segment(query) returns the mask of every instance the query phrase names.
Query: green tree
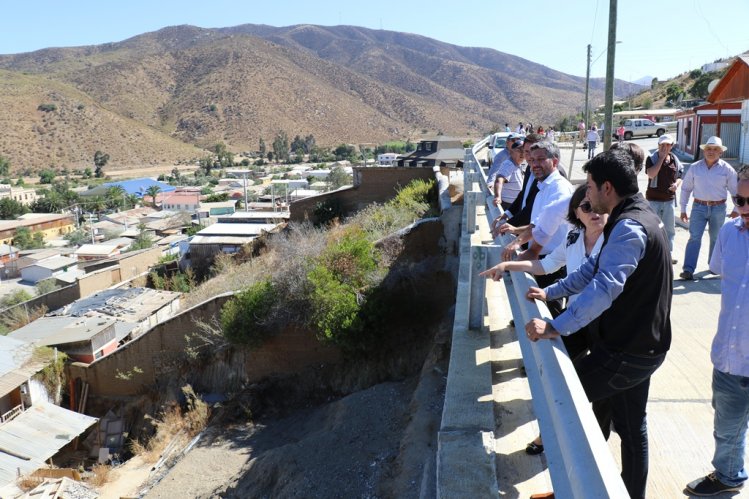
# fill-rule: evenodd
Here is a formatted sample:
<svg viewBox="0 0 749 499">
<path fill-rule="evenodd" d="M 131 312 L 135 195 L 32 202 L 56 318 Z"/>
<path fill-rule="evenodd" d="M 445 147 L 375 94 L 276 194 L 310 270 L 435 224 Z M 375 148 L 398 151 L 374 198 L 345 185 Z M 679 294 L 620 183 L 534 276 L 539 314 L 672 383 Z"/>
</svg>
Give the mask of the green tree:
<svg viewBox="0 0 749 499">
<path fill-rule="evenodd" d="M 96 178 L 104 178 L 104 172 L 103 170 L 111 157 L 107 154 L 101 151 L 97 150 L 94 155 L 95 175 Z"/>
<path fill-rule="evenodd" d="M 12 244 L 22 250 L 43 248 L 45 245 L 42 234 L 38 232 L 32 234 L 27 227 L 19 227 L 16 231 Z"/>
<path fill-rule="evenodd" d="M 83 172 L 82 176 L 84 177 L 82 178 L 88 179 L 92 177 L 93 173 L 90 167 L 86 167 Z"/>
<path fill-rule="evenodd" d="M 9 198 L 0 199 L 0 219 L 6 220 L 10 220 L 14 219 L 18 216 L 28 212 L 28 210 L 24 205 L 17 201 L 13 199 Z"/>
<path fill-rule="evenodd" d="M 657 86 L 659 82 L 658 78 L 656 77 L 654 77 L 651 81 L 651 89 L 655 89 Z"/>
<path fill-rule="evenodd" d="M 234 164 L 234 154 L 229 151 L 224 143 L 217 143 L 214 147 L 214 151 L 218 165 L 222 168 L 231 168 Z"/>
<path fill-rule="evenodd" d="M 8 159 L 2 156 L 0 156 L 0 176 L 5 176 L 9 175 L 10 169 L 10 163 Z"/>
<path fill-rule="evenodd" d="M 79 246 L 86 243 L 90 242 L 91 238 L 91 234 L 87 231 L 83 229 L 78 229 L 62 236 L 73 246 Z"/>
<path fill-rule="evenodd" d="M 156 198 L 159 193 L 161 190 L 160 186 L 156 185 L 152 185 L 147 188 L 145 192 L 145 196 L 147 196 L 151 198 L 151 202 L 153 207 L 155 208 L 156 206 Z"/>
<path fill-rule="evenodd" d="M 666 96 L 669 101 L 675 102 L 678 98 L 684 91 L 682 87 L 676 83 L 672 82 L 667 86 L 666 91 Z"/>
<path fill-rule="evenodd" d="M 119 209 L 117 208 L 126 209 L 126 197 L 127 193 L 124 188 L 120 185 L 113 185 L 108 188 L 105 194 L 105 201 L 108 209 Z"/>
<path fill-rule="evenodd" d="M 259 153 L 260 157 L 265 157 L 267 152 L 267 148 L 265 142 L 263 138 L 259 138 Z"/>
<path fill-rule="evenodd" d="M 274 156 L 278 162 L 288 160 L 289 154 L 289 142 L 287 134 L 283 131 L 279 131 L 274 139 L 272 147 L 273 147 Z"/>
<path fill-rule="evenodd" d="M 356 152 L 354 146 L 345 144 L 340 144 L 332 151 L 337 160 L 347 160 L 352 161 L 356 159 Z"/>
<path fill-rule="evenodd" d="M 139 233 L 130 247 L 130 251 L 133 251 L 152 247 L 154 243 L 147 231 L 146 225 L 142 223 L 138 225 Z"/>
<path fill-rule="evenodd" d="M 54 180 L 56 173 L 54 170 L 50 169 L 46 169 L 41 172 L 40 177 L 40 184 L 51 184 Z"/>
<path fill-rule="evenodd" d="M 345 185 L 351 185 L 352 181 L 350 180 L 352 179 L 351 175 L 347 174 L 344 169 L 340 166 L 334 166 L 327 177 L 327 182 L 330 183 L 332 189 L 337 189 Z"/>
<path fill-rule="evenodd" d="M 699 78 L 702 74 L 702 70 L 698 68 L 699 69 L 694 69 L 689 72 L 689 77 L 693 79 Z"/>
<path fill-rule="evenodd" d="M 719 77 L 719 72 L 707 72 L 709 73 L 704 73 L 697 78 L 689 89 L 689 93 L 694 97 L 701 98 L 705 98 L 709 95 L 708 88 L 711 81 Z"/>
</svg>

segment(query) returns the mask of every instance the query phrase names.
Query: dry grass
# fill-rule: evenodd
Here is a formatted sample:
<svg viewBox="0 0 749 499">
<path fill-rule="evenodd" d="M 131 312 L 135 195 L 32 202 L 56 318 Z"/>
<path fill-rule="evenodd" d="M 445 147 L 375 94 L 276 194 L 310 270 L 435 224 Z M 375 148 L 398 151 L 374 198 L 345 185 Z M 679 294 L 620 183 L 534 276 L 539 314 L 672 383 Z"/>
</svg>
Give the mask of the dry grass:
<svg viewBox="0 0 749 499">
<path fill-rule="evenodd" d="M 101 487 L 109 481 L 112 469 L 111 465 L 101 464 L 95 464 L 92 468 L 92 474 L 89 480 L 90 484 L 96 487 Z"/>
<path fill-rule="evenodd" d="M 130 449 L 133 454 L 141 456 L 145 462 L 152 463 L 157 461 L 167 449 L 167 447 L 173 444 L 173 448 L 183 447 L 190 439 L 201 431 L 207 426 L 210 416 L 210 407 L 195 394 L 191 386 L 187 385 L 181 389 L 187 399 L 187 407 L 184 411 L 179 406 L 173 405 L 163 410 L 159 419 L 152 418 L 151 422 L 155 427 L 155 434 L 144 444 L 137 441 L 131 442 Z"/>
<path fill-rule="evenodd" d="M 33 489 L 39 485 L 44 481 L 44 477 L 31 476 L 28 475 L 19 477 L 16 483 L 17 485 L 22 491 L 27 492 Z"/>
</svg>

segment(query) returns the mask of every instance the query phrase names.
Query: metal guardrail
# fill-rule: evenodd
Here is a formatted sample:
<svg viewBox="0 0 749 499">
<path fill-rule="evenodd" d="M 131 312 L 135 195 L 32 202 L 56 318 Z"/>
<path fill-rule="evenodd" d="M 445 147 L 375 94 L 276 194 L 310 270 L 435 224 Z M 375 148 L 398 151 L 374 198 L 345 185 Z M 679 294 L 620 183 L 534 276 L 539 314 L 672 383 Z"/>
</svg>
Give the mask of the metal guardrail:
<svg viewBox="0 0 749 499">
<path fill-rule="evenodd" d="M 539 422 L 544 441 L 548 466 L 556 496 L 567 498 L 626 498 L 628 495 L 615 462 L 603 437 L 589 403 L 561 339 L 546 340 L 532 343 L 522 333 L 518 337 L 532 394 L 534 410 Z M 499 236 L 492 245 L 461 245 L 461 270 L 465 259 L 470 259 L 471 274 L 468 279 L 469 294 L 468 317 L 456 315 L 455 322 L 467 320 L 469 330 L 481 329 L 486 307 L 486 279 L 476 274 L 499 260 L 501 248 L 510 241 L 511 236 Z M 476 152 L 485 146 L 485 140 L 466 150 L 464 165 L 464 219 L 463 234 L 470 234 L 476 231 L 476 209 L 481 203 L 485 204 L 488 224 L 500 214 L 500 208 L 495 207 L 488 192 L 485 175 L 476 157 Z M 506 282 L 508 293 L 516 298 L 510 300 L 515 323 L 521 327 L 533 318 L 550 318 L 548 310 L 543 302 L 529 302 L 525 297 L 529 286 L 536 285 L 535 278 L 522 272 L 511 272 L 511 283 Z"/>
</svg>

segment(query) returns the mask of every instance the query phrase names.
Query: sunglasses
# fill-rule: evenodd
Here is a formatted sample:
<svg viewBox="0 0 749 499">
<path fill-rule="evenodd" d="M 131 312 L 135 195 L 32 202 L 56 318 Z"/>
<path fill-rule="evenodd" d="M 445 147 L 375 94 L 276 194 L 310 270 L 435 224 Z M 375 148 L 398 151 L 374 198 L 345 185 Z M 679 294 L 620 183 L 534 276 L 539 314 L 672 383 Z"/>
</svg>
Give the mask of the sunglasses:
<svg viewBox="0 0 749 499">
<path fill-rule="evenodd" d="M 744 197 L 736 195 L 737 196 L 733 196 L 733 200 L 736 206 L 738 207 L 742 207 L 746 204 L 749 203 L 749 197 Z"/>
<path fill-rule="evenodd" d="M 586 201 L 578 205 L 578 207 L 582 212 L 587 214 L 593 212 L 592 207 L 590 203 Z M 743 203 L 742 205 L 739 206 L 743 206 Z"/>
</svg>

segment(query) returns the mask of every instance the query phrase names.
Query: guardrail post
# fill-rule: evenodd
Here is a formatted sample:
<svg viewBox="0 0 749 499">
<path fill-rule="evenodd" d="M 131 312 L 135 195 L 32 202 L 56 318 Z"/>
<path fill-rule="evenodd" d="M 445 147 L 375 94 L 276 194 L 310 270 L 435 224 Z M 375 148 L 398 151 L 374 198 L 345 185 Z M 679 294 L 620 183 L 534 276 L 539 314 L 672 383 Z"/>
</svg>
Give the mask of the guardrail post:
<svg viewBox="0 0 749 499">
<path fill-rule="evenodd" d="M 486 315 L 487 307 L 486 298 L 486 278 L 477 275 L 500 260 L 500 248 L 494 245 L 485 245 L 481 244 L 472 246 L 471 251 L 470 311 L 469 314 L 469 329 L 476 330 L 483 328 L 483 320 Z"/>
</svg>

